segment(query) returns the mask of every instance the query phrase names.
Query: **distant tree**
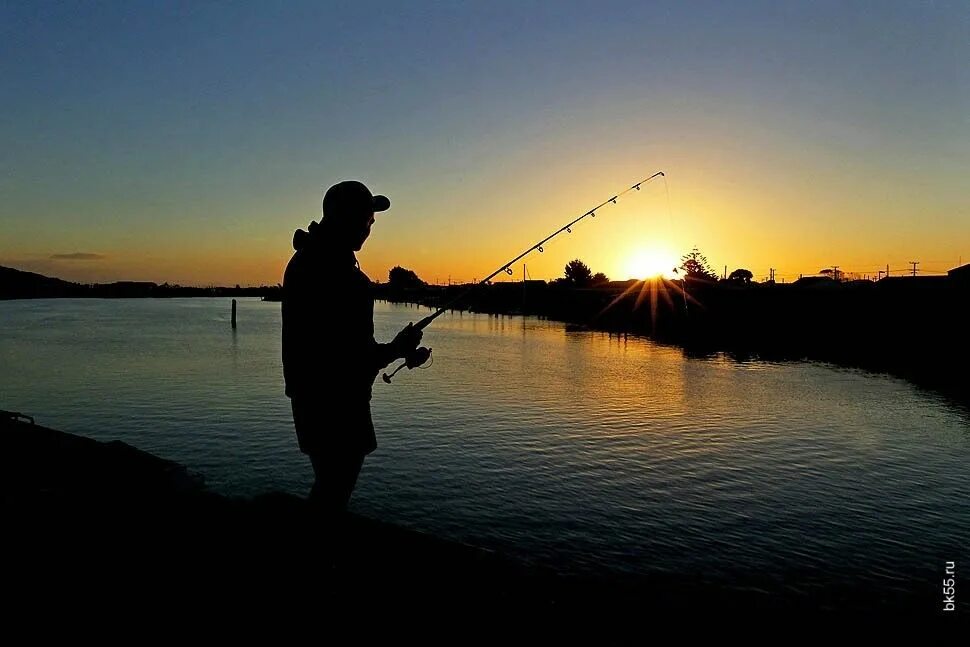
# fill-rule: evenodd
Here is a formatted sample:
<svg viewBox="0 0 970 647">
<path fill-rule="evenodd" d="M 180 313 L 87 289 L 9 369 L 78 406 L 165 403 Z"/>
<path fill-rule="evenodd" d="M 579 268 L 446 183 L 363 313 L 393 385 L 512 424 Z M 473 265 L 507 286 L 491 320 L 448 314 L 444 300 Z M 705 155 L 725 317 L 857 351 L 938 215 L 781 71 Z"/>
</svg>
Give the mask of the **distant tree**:
<svg viewBox="0 0 970 647">
<path fill-rule="evenodd" d="M 566 280 L 575 286 L 584 286 L 589 285 L 592 279 L 592 272 L 588 266 L 578 259 L 574 259 L 565 265 L 565 276 Z"/>
<path fill-rule="evenodd" d="M 684 273 L 686 277 L 691 278 L 712 281 L 717 281 L 717 276 L 709 266 L 707 259 L 695 246 L 692 251 L 682 257 L 680 268 Z"/>
<path fill-rule="evenodd" d="M 598 272 L 592 276 L 591 281 L 591 285 L 601 285 L 609 282 L 609 278 L 602 272 Z"/>
<path fill-rule="evenodd" d="M 389 284 L 391 288 L 411 288 L 422 287 L 426 284 L 417 275 L 414 271 L 399 266 L 395 266 L 389 272 Z"/>
<path fill-rule="evenodd" d="M 753 278 L 753 273 L 746 269 L 740 268 L 731 272 L 731 273 L 728 277 L 728 281 L 741 284 L 749 284 Z"/>
</svg>

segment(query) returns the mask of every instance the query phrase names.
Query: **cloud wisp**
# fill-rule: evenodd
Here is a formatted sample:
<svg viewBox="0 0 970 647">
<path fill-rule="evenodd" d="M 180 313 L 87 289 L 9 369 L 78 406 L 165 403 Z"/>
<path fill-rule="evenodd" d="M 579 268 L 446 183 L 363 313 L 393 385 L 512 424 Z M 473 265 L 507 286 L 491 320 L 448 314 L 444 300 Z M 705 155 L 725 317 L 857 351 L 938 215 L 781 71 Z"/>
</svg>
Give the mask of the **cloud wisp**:
<svg viewBox="0 0 970 647">
<path fill-rule="evenodd" d="M 76 253 L 58 254 L 54 254 L 50 256 L 50 259 L 55 260 L 66 260 L 89 261 L 93 261 L 102 260 L 106 258 L 104 255 L 94 253 L 74 252 Z"/>
</svg>

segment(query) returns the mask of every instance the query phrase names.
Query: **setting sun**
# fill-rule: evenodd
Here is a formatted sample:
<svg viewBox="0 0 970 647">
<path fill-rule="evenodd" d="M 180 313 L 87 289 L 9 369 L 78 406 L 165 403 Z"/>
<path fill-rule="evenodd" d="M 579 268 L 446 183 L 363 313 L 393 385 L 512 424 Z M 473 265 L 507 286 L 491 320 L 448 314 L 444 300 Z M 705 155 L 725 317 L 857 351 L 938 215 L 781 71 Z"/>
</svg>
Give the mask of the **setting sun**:
<svg viewBox="0 0 970 647">
<path fill-rule="evenodd" d="M 676 256 L 664 249 L 653 248 L 640 250 L 633 255 L 627 265 L 627 272 L 630 278 L 642 279 L 660 277 L 671 279 L 677 276 L 673 270 L 677 265 Z"/>
</svg>

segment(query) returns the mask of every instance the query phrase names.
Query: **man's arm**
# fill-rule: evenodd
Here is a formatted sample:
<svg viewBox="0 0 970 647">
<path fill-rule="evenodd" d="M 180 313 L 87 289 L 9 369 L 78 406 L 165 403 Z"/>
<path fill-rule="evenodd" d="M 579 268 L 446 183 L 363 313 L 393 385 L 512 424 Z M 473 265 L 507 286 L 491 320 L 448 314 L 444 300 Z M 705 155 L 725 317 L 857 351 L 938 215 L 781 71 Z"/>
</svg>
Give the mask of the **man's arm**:
<svg viewBox="0 0 970 647">
<path fill-rule="evenodd" d="M 381 343 L 374 341 L 371 357 L 373 358 L 372 369 L 381 370 L 385 368 L 400 357 L 398 350 L 392 343 Z"/>
</svg>

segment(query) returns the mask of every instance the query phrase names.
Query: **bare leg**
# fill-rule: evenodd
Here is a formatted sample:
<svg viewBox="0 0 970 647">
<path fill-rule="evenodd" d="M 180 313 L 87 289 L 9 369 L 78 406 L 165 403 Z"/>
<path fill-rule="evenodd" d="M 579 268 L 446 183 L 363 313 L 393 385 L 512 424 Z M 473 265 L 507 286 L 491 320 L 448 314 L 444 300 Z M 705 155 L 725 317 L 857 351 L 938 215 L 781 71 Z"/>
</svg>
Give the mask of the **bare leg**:
<svg viewBox="0 0 970 647">
<path fill-rule="evenodd" d="M 336 568 L 342 564 L 346 564 L 352 547 L 346 509 L 356 483 L 364 458 L 363 454 L 343 455 L 335 455 L 331 453 L 317 453 L 310 456 L 315 475 L 315 480 L 309 496 L 309 501 L 319 528 L 323 531 L 319 547 L 327 557 L 331 568 Z"/>
<path fill-rule="evenodd" d="M 355 486 L 364 458 L 362 454 L 351 454 L 328 452 L 309 454 L 314 473 L 315 480 L 309 496 L 310 503 L 330 515 L 339 515 L 345 511 Z"/>
</svg>

